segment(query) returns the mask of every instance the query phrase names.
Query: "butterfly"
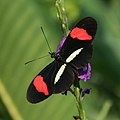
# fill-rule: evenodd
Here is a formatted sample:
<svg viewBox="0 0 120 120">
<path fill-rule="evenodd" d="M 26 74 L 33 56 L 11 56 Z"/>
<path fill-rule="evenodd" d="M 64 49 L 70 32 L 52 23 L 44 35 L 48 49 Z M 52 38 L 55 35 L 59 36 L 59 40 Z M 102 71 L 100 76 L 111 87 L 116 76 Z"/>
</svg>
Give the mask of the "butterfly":
<svg viewBox="0 0 120 120">
<path fill-rule="evenodd" d="M 37 74 L 30 84 L 27 90 L 27 100 L 32 103 L 37 103 L 42 101 L 46 99 L 53 94 L 61 93 L 69 89 L 73 83 L 74 84 L 78 79 L 78 70 L 85 67 L 91 60 L 93 48 L 93 40 L 95 36 L 97 29 L 97 23 L 95 19 L 91 17 L 86 17 L 79 21 L 71 30 L 68 36 L 61 41 L 57 48 L 56 52 L 49 52 L 51 56 L 54 60 L 41 71 Z"/>
</svg>

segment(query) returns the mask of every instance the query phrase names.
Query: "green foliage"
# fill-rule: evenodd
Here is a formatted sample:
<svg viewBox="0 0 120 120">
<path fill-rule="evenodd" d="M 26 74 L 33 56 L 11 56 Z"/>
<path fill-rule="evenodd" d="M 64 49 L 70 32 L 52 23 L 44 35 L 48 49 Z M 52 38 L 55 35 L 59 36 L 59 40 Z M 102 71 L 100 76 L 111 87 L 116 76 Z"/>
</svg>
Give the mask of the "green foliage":
<svg viewBox="0 0 120 120">
<path fill-rule="evenodd" d="M 0 99 L 0 120 L 12 120 L 9 114 L 2 101 Z"/>
<path fill-rule="evenodd" d="M 49 63 L 52 61 L 49 57 L 45 58 L 25 66 L 24 63 L 32 59 L 42 56 L 46 55 L 49 51 L 40 29 L 41 25 L 44 29 L 53 52 L 63 36 L 56 14 L 57 12 L 55 5 L 55 1 L 49 0 L 16 0 L 1 0 L 0 3 L 0 98 L 3 102 L 12 118 L 16 120 L 49 120 L 50 118 L 53 120 L 72 120 L 72 116 L 76 115 L 77 111 L 75 107 L 74 101 L 74 97 L 69 93 L 67 97 L 60 95 L 54 95 L 39 104 L 35 105 L 30 105 L 26 100 L 26 90 L 33 77 Z M 90 16 L 94 17 L 98 23 L 98 28 L 97 35 L 94 42 L 94 52 L 92 62 L 92 78 L 86 83 L 81 83 L 86 87 L 92 87 L 92 91 L 90 95 L 85 96 L 84 105 L 85 110 L 87 114 L 88 120 L 120 120 L 119 112 L 120 114 L 120 96 L 119 92 L 120 86 L 120 76 L 119 72 L 120 60 L 120 53 L 119 55 L 120 47 L 120 13 L 119 15 L 120 7 L 120 1 L 118 0 L 115 1 L 111 0 L 104 2 L 106 0 L 90 0 L 92 1 L 82 0 L 71 1 L 65 0 L 65 6 L 67 10 L 69 25 L 70 26 L 74 25 L 75 22 L 83 17 Z M 105 111 L 103 115 L 103 111 Z"/>
</svg>

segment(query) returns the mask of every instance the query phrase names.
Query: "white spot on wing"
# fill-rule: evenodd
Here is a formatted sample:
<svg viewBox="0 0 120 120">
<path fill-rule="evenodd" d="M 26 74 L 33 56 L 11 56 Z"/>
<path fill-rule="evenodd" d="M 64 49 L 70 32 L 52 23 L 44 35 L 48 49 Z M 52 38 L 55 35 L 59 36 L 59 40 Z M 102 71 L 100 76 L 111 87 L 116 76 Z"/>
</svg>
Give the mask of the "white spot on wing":
<svg viewBox="0 0 120 120">
<path fill-rule="evenodd" d="M 64 71 L 66 66 L 66 64 L 63 64 L 60 68 L 56 75 L 54 83 L 55 85 L 57 83 Z"/>
<path fill-rule="evenodd" d="M 81 48 L 75 51 L 66 59 L 66 63 L 68 63 L 72 61 L 81 51 L 83 48 Z"/>
</svg>

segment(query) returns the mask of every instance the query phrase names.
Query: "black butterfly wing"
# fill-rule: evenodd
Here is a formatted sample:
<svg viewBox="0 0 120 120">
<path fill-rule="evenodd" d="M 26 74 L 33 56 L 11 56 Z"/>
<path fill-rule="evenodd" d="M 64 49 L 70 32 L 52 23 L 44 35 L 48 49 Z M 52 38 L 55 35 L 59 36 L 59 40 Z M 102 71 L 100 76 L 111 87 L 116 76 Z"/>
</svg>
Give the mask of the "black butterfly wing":
<svg viewBox="0 0 120 120">
<path fill-rule="evenodd" d="M 73 83 L 75 78 L 76 78 L 75 72 L 77 71 L 74 71 L 74 69 L 72 67 L 65 64 L 62 64 L 56 74 L 54 80 L 53 87 L 52 85 L 54 93 L 60 93 L 65 91 L 69 89 Z M 63 68 L 64 66 L 64 70 L 62 70 Z M 57 81 L 56 79 L 57 77 Z"/>
<path fill-rule="evenodd" d="M 92 56 L 93 49 L 93 45 L 88 45 L 88 46 L 83 48 L 79 54 L 77 55 L 76 56 L 69 64 L 73 66 L 77 69 L 81 69 L 79 68 L 84 67 L 89 63 L 90 63 Z"/>
<path fill-rule="evenodd" d="M 55 93 L 60 93 L 70 88 L 70 87 L 73 83 L 74 77 L 74 72 L 70 69 L 72 68 L 68 68 L 71 66 L 67 66 L 65 65 L 65 68 L 61 75 L 59 73 L 61 72 L 60 70 L 61 66 L 64 66 L 64 64 L 62 62 L 54 61 L 53 62 L 44 68 L 33 80 L 29 86 L 27 92 L 27 100 L 32 103 L 36 103 L 40 102 L 44 100 L 50 96 Z M 57 78 L 57 80 L 55 83 L 55 79 Z M 59 70 L 60 72 L 58 73 Z"/>
<path fill-rule="evenodd" d="M 27 90 L 27 100 L 32 103 L 37 103 L 41 101 L 42 101 L 50 96 L 51 96 L 52 92 L 51 87 L 51 82 L 46 80 L 44 77 L 46 76 L 44 74 L 45 74 L 45 72 L 47 77 L 50 73 L 51 75 L 52 70 L 54 67 L 53 68 L 54 64 L 52 61 L 52 63 L 45 67 L 41 72 L 43 72 L 43 75 L 44 75 L 43 77 L 40 73 L 36 76 L 30 84 Z M 46 92 L 47 91 L 45 95 L 45 90 L 41 88 L 46 88 Z M 42 86 L 39 86 L 40 85 Z"/>
<path fill-rule="evenodd" d="M 74 60 L 69 63 L 73 64 L 78 68 L 82 66 L 84 66 L 89 62 L 90 62 L 92 55 L 92 44 L 94 43 L 92 43 L 96 33 L 97 27 L 97 25 L 96 20 L 90 17 L 88 17 L 81 20 L 81 21 L 77 23 L 73 29 L 71 31 L 65 41 L 59 53 L 61 57 L 65 60 L 75 51 L 81 48 L 83 48 L 80 53 L 81 54 L 78 54 Z"/>
</svg>

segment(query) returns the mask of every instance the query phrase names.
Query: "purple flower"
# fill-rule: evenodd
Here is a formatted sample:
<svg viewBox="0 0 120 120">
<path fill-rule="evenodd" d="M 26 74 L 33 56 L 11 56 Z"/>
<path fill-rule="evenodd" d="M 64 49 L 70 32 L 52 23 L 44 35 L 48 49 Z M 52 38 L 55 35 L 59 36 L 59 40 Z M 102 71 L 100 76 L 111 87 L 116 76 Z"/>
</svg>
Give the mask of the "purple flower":
<svg viewBox="0 0 120 120">
<path fill-rule="evenodd" d="M 66 39 L 66 37 L 63 37 L 63 38 L 59 44 L 57 48 L 56 53 L 59 53 Z"/>
<path fill-rule="evenodd" d="M 87 79 L 90 79 L 91 71 L 91 66 L 89 62 L 84 68 L 80 68 L 78 71 L 78 75 L 79 73 L 78 78 L 83 79 L 84 79 L 84 83 L 85 81 L 86 83 Z"/>
<path fill-rule="evenodd" d="M 89 94 L 92 88 L 84 88 L 86 89 L 81 89 L 81 95 L 83 98 L 85 94 Z"/>
</svg>

